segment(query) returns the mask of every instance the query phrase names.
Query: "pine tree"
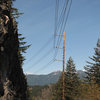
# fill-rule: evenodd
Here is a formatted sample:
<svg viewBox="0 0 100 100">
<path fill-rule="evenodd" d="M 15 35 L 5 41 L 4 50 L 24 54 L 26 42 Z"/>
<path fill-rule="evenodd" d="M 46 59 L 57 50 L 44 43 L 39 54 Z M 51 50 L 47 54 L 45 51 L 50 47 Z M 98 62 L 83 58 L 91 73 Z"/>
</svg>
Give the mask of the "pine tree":
<svg viewBox="0 0 100 100">
<path fill-rule="evenodd" d="M 53 100 L 62 100 L 62 92 L 63 88 L 62 90 L 63 84 L 62 79 L 62 75 L 61 75 L 57 83 L 54 85 L 53 90 L 54 90 L 53 93 L 53 98 L 54 96 Z"/>
<path fill-rule="evenodd" d="M 80 99 L 78 100 L 99 100 L 100 96 L 100 86 L 99 88 L 98 83 L 97 85 L 93 79 L 92 80 L 90 83 L 81 83 L 80 88 Z"/>
<path fill-rule="evenodd" d="M 25 56 L 24 58 L 23 53 L 26 53 L 26 50 L 32 45 L 26 45 L 27 42 L 23 41 L 25 40 L 25 36 L 24 38 L 21 33 L 18 34 L 19 44 L 19 49 L 18 53 L 20 61 L 21 66 L 22 65 L 24 60 L 25 60 Z M 14 17 L 16 21 L 17 18 L 20 18 L 18 17 L 24 13 L 20 13 L 17 8 L 12 7 L 13 3 L 12 4 L 12 0 L 9 0 L 8 1 L 8 5 L 11 5 L 11 13 Z M 18 25 L 18 22 L 14 21 L 15 24 Z M 13 1 L 17 1 L 15 0 L 13 0 Z M 16 25 L 15 27 L 17 27 Z"/>
<path fill-rule="evenodd" d="M 6 3 L 2 5 L 5 5 L 6 4 L 5 8 L 7 6 L 9 9 L 10 13 L 14 18 L 13 19 L 13 23 L 15 27 L 16 30 L 17 28 L 18 22 L 15 20 L 18 18 L 20 18 L 18 17 L 24 13 L 20 13 L 17 8 L 14 8 L 13 5 L 13 1 L 17 1 L 15 0 L 9 0 L 5 1 L 7 0 L 2 0 L 1 3 Z M 21 33 L 19 34 L 18 32 L 19 45 L 19 49 L 18 53 L 21 65 L 22 65 L 24 60 L 25 60 L 25 56 L 24 58 L 23 53 L 26 53 L 26 50 L 32 45 L 26 45 L 27 42 L 23 42 L 25 41 L 25 37 L 23 37 Z M 17 29 L 16 31 L 18 31 Z"/>
<path fill-rule="evenodd" d="M 77 96 L 79 96 L 79 87 L 80 83 L 75 67 L 75 65 L 71 57 L 70 57 L 68 61 L 67 60 L 67 65 L 65 75 L 65 100 L 76 100 Z M 54 97 L 55 97 L 54 100 L 62 100 L 62 89 L 63 85 L 62 78 L 62 74 L 59 80 L 55 86 Z"/>
<path fill-rule="evenodd" d="M 24 45 L 28 42 L 24 42 L 25 38 L 26 37 L 22 37 L 22 34 L 18 34 L 19 38 L 18 37 L 19 41 L 19 49 L 18 53 L 21 65 L 22 65 L 24 60 L 25 60 L 25 56 L 24 58 L 23 53 L 26 53 L 26 50 L 32 45 Z"/>
<path fill-rule="evenodd" d="M 75 65 L 71 57 L 70 57 L 68 61 L 67 60 L 67 65 L 65 75 L 65 90 L 66 98 L 68 98 L 68 97 L 72 99 L 70 100 L 75 99 L 75 96 L 76 98 L 79 94 L 79 87 L 80 83 L 77 72 L 76 73 Z"/>
<path fill-rule="evenodd" d="M 0 95 L 2 95 L 2 98 L 1 96 L 0 100 L 16 100 L 14 99 L 23 100 L 27 100 L 27 85 L 26 78 L 21 67 L 23 65 L 21 65 L 22 63 L 19 58 L 19 54 L 21 57 L 22 55 L 20 54 L 26 50 L 25 48 L 23 49 L 18 49 L 24 44 L 26 43 L 20 42 L 18 38 L 18 34 L 17 23 L 14 17 L 13 16 L 11 8 L 12 10 L 12 4 L 13 0 L 1 0 L 0 5 L 1 9 L 0 13 L 6 15 L 8 17 L 9 21 L 6 26 L 2 25 L 5 30 L 6 28 L 7 33 L 5 35 L 3 30 L 0 34 L 4 34 L 3 37 L 3 41 L 1 45 L 2 45 L 4 49 L 0 51 L 0 81 L 2 84 L 1 83 L 2 89 L 2 91 L 0 88 L 0 92 L 3 92 Z M 1 18 L 2 20 L 2 17 Z"/>
<path fill-rule="evenodd" d="M 94 79 L 96 83 L 100 86 L 100 39 L 98 39 L 97 43 L 97 47 L 93 50 L 95 50 L 95 54 L 91 57 L 89 58 L 94 62 L 87 62 L 88 64 L 85 68 L 87 76 L 88 77 L 86 77 L 89 83 L 90 81 L 91 83 L 92 79 Z"/>
</svg>

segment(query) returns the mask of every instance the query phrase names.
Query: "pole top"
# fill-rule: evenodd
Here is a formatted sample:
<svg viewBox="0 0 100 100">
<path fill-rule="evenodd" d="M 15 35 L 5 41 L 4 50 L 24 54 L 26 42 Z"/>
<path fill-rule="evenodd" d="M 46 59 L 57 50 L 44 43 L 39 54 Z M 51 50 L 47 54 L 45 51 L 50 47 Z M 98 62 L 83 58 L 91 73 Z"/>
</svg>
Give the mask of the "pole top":
<svg viewBox="0 0 100 100">
<path fill-rule="evenodd" d="M 65 40 L 65 33 L 64 31 L 64 36 L 63 40 Z"/>
</svg>

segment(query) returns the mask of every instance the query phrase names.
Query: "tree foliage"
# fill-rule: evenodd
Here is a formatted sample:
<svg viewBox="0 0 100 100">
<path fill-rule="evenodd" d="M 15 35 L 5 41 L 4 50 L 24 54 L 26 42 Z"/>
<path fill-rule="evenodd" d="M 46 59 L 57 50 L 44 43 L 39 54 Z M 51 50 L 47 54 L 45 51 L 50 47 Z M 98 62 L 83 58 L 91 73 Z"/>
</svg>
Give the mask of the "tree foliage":
<svg viewBox="0 0 100 100">
<path fill-rule="evenodd" d="M 79 94 L 79 86 L 80 82 L 78 76 L 76 72 L 75 65 L 71 57 L 70 57 L 68 61 L 67 62 L 66 70 L 65 75 L 65 99 L 68 100 L 73 100 L 73 98 L 76 98 Z M 61 76 L 58 82 L 55 86 L 55 90 L 54 94 L 55 98 L 54 100 L 62 100 L 62 89 L 63 85 L 62 87 L 63 83 L 62 80 L 62 76 Z"/>
<path fill-rule="evenodd" d="M 75 65 L 73 59 L 72 60 L 71 56 L 67 62 L 67 65 L 65 75 L 65 87 L 66 97 L 74 98 L 79 95 L 79 87 L 80 83 L 77 72 L 76 71 Z"/>
<path fill-rule="evenodd" d="M 18 34 L 19 44 L 19 49 L 18 53 L 20 61 L 21 66 L 22 65 L 24 60 L 25 60 L 25 56 L 24 58 L 23 53 L 26 53 L 26 50 L 32 45 L 26 45 L 27 42 L 25 42 L 25 37 L 23 37 L 21 33 Z M 8 5 L 11 5 L 11 11 L 12 17 L 13 15 L 16 21 L 16 17 L 17 18 L 24 13 L 20 13 L 17 8 L 12 7 L 13 3 L 13 1 L 17 1 L 15 0 L 8 0 Z M 18 24 L 18 23 L 19 22 L 15 23 Z M 16 27 L 17 27 L 17 26 L 16 25 Z"/>
<path fill-rule="evenodd" d="M 93 61 L 92 62 L 88 62 L 88 65 L 85 67 L 87 76 L 87 79 L 90 83 L 92 80 L 96 80 L 95 81 L 100 87 L 100 39 L 98 39 L 97 43 L 97 47 L 93 50 L 95 50 L 95 54 L 91 57 L 89 58 Z"/>
</svg>

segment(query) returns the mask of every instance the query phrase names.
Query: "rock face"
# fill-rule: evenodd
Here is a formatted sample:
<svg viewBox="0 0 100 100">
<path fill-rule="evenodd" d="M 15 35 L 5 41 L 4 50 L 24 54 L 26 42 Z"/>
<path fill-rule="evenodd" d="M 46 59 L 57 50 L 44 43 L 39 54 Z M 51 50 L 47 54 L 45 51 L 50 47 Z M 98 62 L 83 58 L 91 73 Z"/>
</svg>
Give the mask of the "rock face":
<svg viewBox="0 0 100 100">
<path fill-rule="evenodd" d="M 10 10 L 7 3 L 7 0 L 0 0 L 3 2 L 1 3 L 0 4 L 0 100 L 27 100 L 27 84 L 25 76 L 23 73 L 23 70 L 22 70 L 18 55 L 19 42 L 18 39 L 17 25 L 16 22 L 11 14 Z"/>
</svg>

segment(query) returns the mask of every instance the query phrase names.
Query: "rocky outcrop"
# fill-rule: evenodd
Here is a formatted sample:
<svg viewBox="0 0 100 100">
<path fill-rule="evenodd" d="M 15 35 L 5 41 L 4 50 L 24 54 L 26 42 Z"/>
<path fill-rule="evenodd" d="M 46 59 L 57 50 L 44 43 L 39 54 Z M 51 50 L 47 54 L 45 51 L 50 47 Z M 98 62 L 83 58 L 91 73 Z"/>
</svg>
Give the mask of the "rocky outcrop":
<svg viewBox="0 0 100 100">
<path fill-rule="evenodd" d="M 17 25 L 15 20 L 11 14 L 11 12 L 7 3 L 7 0 L 3 0 L 1 1 L 5 1 L 0 4 L 0 100 L 27 100 L 27 85 L 25 75 L 24 76 L 23 71 L 19 60 L 18 53 L 19 43 L 18 38 Z"/>
</svg>

